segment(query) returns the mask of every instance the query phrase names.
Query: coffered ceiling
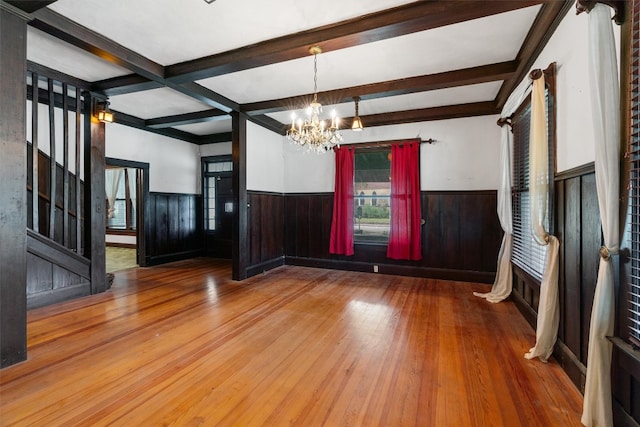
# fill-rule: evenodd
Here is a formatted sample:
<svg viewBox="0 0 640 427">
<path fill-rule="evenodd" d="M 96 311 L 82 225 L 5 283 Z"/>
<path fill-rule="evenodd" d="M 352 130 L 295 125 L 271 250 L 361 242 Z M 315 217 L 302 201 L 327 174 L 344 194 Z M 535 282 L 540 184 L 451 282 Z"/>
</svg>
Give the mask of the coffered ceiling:
<svg viewBox="0 0 640 427">
<path fill-rule="evenodd" d="M 52 69 L 73 77 L 90 89 L 108 96 L 118 122 L 199 144 L 229 140 L 232 110 L 248 115 L 249 119 L 283 134 L 294 110 L 299 115 L 313 94 L 313 58 L 308 51 L 311 46 L 320 46 L 324 52 L 317 57 L 319 99 L 326 111 L 334 108 L 347 126 L 354 113 L 353 96 L 360 96 L 360 113 L 366 127 L 497 113 L 516 84 L 522 79 L 557 25 L 573 5 L 573 1 L 487 1 L 325 0 L 318 2 L 287 0 L 218 0 L 210 4 L 202 0 L 61 0 L 53 1 L 11 1 L 7 2 L 33 14 L 28 31 L 27 52 L 30 68 Z"/>
</svg>

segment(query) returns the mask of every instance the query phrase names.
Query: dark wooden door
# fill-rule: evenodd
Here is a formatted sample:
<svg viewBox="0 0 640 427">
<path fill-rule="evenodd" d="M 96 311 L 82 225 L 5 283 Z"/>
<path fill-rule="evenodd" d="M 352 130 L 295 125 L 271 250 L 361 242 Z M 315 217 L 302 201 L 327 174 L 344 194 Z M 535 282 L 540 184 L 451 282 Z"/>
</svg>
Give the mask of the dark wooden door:
<svg viewBox="0 0 640 427">
<path fill-rule="evenodd" d="M 216 194 L 215 198 L 216 226 L 215 230 L 210 230 L 206 232 L 206 253 L 210 256 L 218 258 L 232 259 L 233 222 L 234 208 L 233 197 L 232 176 L 221 175 L 216 177 Z"/>
</svg>

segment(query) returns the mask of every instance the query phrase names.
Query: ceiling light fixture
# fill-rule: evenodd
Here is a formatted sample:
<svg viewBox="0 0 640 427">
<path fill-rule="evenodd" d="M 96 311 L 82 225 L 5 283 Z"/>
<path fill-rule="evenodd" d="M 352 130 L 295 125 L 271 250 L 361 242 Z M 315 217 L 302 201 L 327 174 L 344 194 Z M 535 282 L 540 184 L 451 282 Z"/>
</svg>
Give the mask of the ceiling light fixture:
<svg viewBox="0 0 640 427">
<path fill-rule="evenodd" d="M 295 113 L 292 114 L 292 119 L 291 128 L 286 132 L 286 137 L 294 143 L 307 148 L 308 151 L 314 151 L 318 153 L 326 152 L 339 145 L 342 140 L 342 136 L 339 132 L 339 119 L 334 110 L 331 115 L 330 124 L 326 124 L 325 120 L 320 120 L 320 115 L 322 112 L 322 106 L 317 99 L 317 55 L 322 52 L 320 46 L 314 46 L 309 49 L 310 54 L 314 55 L 314 91 L 313 100 L 306 110 L 307 118 L 304 122 L 301 118 L 296 119 Z"/>
<path fill-rule="evenodd" d="M 109 106 L 109 101 L 96 101 L 94 109 L 94 116 L 100 121 L 106 123 L 112 123 L 114 120 L 114 114 L 110 111 Z"/>
<path fill-rule="evenodd" d="M 355 114 L 352 125 L 352 130 L 355 131 L 362 131 L 363 127 L 363 124 L 359 116 L 359 103 L 360 97 L 356 96 L 353 99 L 355 103 Z"/>
</svg>

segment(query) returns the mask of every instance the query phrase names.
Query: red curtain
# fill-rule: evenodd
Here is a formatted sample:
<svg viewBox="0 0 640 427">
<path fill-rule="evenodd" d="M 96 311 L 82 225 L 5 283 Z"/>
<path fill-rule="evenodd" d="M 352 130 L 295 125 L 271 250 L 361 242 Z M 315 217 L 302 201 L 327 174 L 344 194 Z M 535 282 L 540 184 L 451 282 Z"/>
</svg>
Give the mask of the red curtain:
<svg viewBox="0 0 640 427">
<path fill-rule="evenodd" d="M 422 259 L 421 240 L 421 217 L 419 165 L 420 143 L 392 144 L 391 177 L 391 216 L 390 233 L 387 254 L 387 258 L 410 260 L 418 260 Z"/>
<path fill-rule="evenodd" d="M 354 249 L 353 218 L 354 212 L 354 150 L 345 147 L 335 148 L 335 184 L 333 214 L 330 241 L 330 253 L 334 254 L 349 255 L 354 255 Z"/>
</svg>

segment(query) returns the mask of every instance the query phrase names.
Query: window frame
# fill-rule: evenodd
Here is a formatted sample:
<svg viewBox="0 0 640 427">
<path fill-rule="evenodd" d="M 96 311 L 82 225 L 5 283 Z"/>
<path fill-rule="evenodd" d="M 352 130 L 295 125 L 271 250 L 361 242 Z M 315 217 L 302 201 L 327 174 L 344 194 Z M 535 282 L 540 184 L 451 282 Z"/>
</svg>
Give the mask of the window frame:
<svg viewBox="0 0 640 427">
<path fill-rule="evenodd" d="M 109 218 L 106 218 L 106 228 L 109 232 L 116 231 L 137 231 L 137 217 L 138 213 L 134 216 L 133 212 L 135 211 L 136 207 L 131 198 L 130 183 L 131 178 L 129 175 L 130 168 L 135 170 L 133 178 L 136 183 L 135 188 L 138 189 L 138 173 L 141 173 L 139 168 L 134 168 L 123 166 L 113 166 L 113 168 L 119 168 L 123 169 L 123 174 L 119 184 L 124 186 L 125 196 L 124 198 L 118 197 L 114 200 L 114 205 L 119 201 L 124 201 L 125 211 L 124 217 L 125 227 L 116 227 L 109 225 Z M 136 194 L 136 201 L 138 197 Z"/>
<path fill-rule="evenodd" d="M 358 225 L 356 215 L 357 209 L 367 207 L 367 200 L 374 201 L 372 200 L 388 199 L 388 203 L 389 211 L 391 208 L 391 189 L 388 196 L 375 194 L 367 195 L 362 191 L 356 191 L 356 175 L 357 171 L 355 157 L 354 160 L 354 212 L 353 219 L 354 245 L 388 246 L 388 238 L 389 238 L 391 222 L 389 212 L 389 228 L 388 228 L 385 241 L 372 241 L 360 240 L 356 237 L 360 234 L 356 232 Z M 354 154 L 356 157 L 359 153 L 374 152 L 384 152 L 390 154 L 391 152 L 391 145 L 382 144 L 377 146 L 376 145 L 360 147 L 355 147 Z M 388 163 L 391 164 L 391 159 Z"/>
</svg>

